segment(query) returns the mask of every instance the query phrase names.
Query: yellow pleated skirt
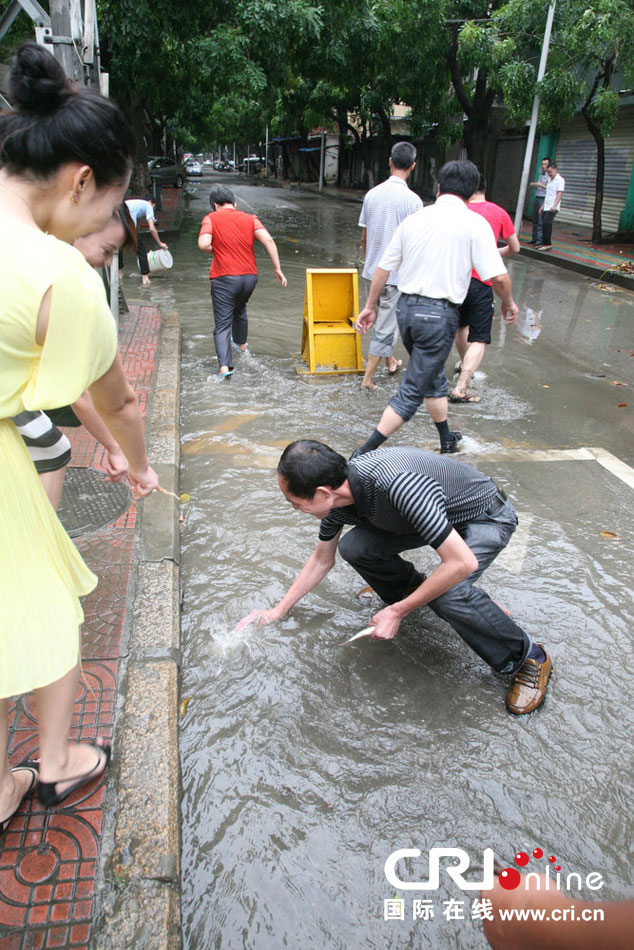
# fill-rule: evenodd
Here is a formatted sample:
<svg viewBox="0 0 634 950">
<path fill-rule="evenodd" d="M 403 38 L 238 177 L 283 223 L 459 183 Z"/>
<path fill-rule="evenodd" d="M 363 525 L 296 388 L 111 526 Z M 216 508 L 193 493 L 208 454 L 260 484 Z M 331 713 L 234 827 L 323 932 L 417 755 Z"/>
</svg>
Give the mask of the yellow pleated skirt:
<svg viewBox="0 0 634 950">
<path fill-rule="evenodd" d="M 0 419 L 0 698 L 16 695 L 47 685 L 59 679 L 71 670 L 80 659 L 80 640 L 79 627 L 83 620 L 83 612 L 79 598 L 90 592 L 97 585 L 97 578 L 88 568 L 62 526 L 44 491 L 24 443 L 13 423 Z"/>
</svg>

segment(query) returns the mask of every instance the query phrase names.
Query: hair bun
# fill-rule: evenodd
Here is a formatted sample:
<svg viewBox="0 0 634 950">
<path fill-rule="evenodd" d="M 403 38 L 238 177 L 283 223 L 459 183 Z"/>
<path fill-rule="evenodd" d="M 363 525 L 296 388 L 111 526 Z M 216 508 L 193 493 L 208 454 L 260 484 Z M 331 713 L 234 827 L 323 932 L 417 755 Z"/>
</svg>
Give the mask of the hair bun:
<svg viewBox="0 0 634 950">
<path fill-rule="evenodd" d="M 35 43 L 26 43 L 18 51 L 11 71 L 9 83 L 9 94 L 14 105 L 19 111 L 43 114 L 49 113 L 61 106 L 69 94 L 69 83 L 62 67 L 48 51 Z"/>
</svg>

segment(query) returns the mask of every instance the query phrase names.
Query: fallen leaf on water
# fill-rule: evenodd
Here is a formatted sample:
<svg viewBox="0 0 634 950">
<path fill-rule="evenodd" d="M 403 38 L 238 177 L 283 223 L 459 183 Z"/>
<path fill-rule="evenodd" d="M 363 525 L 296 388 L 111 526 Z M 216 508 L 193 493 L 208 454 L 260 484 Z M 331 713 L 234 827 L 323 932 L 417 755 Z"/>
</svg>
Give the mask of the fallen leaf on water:
<svg viewBox="0 0 634 950">
<path fill-rule="evenodd" d="M 188 502 L 192 499 L 191 498 L 190 494 L 186 493 L 182 493 L 180 496 L 180 501 L 183 502 Z"/>
<path fill-rule="evenodd" d="M 551 387 L 547 384 L 542 384 L 542 388 L 549 388 Z"/>
<path fill-rule="evenodd" d="M 628 383 L 620 381 L 614 380 L 612 382 L 613 387 L 614 386 L 626 386 L 629 384 Z"/>
<path fill-rule="evenodd" d="M 187 707 L 193 696 L 189 696 L 182 700 L 179 705 L 179 712 L 181 717 L 184 717 L 186 713 Z"/>
<path fill-rule="evenodd" d="M 620 408 L 628 407 L 628 404 L 624 403 L 619 403 L 617 407 Z"/>
<path fill-rule="evenodd" d="M 601 536 L 607 538 L 615 540 L 621 540 L 620 536 L 615 533 L 611 531 L 601 531 Z"/>
</svg>

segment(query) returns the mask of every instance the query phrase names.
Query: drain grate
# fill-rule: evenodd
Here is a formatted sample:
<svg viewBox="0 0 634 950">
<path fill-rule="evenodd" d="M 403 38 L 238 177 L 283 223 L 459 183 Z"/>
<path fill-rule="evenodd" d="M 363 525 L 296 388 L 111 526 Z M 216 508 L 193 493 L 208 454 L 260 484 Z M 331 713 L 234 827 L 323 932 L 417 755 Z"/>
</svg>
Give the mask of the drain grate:
<svg viewBox="0 0 634 950">
<path fill-rule="evenodd" d="M 88 468 L 67 468 L 62 498 L 58 511 L 59 517 L 70 537 L 74 537 L 97 530 L 111 523 L 127 510 L 132 500 L 132 494 L 126 483 L 113 484 L 104 481 L 104 473 Z"/>
</svg>

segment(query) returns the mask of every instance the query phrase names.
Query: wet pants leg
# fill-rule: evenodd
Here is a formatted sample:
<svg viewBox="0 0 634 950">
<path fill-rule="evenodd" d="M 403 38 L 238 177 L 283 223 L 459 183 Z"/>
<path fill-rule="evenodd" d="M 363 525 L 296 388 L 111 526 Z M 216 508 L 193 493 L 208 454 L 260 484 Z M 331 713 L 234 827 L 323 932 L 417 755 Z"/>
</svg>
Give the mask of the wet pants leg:
<svg viewBox="0 0 634 950">
<path fill-rule="evenodd" d="M 426 396 L 433 392 L 447 391 L 446 378 L 442 387 L 438 380 L 444 376 L 444 366 L 452 346 L 458 324 L 458 308 L 447 301 L 401 293 L 397 310 L 398 324 L 403 342 L 410 356 L 409 364 L 397 392 L 389 403 L 393 410 L 406 421 L 412 417 Z"/>
<path fill-rule="evenodd" d="M 257 283 L 257 275 L 222 276 L 211 279 L 211 296 L 213 307 L 215 328 L 214 333 L 214 342 L 220 366 L 232 368 L 231 337 L 238 344 L 246 344 L 248 331 L 248 321 L 246 305 Z"/>
<path fill-rule="evenodd" d="M 356 526 L 341 537 L 338 546 L 339 553 L 367 582 L 379 595 L 384 602 L 389 604 L 394 603 L 404 598 L 408 592 L 422 583 L 422 576 L 411 563 L 398 556 L 402 551 L 415 549 L 423 545 L 423 540 L 418 534 L 398 535 L 368 526 Z"/>
<path fill-rule="evenodd" d="M 515 671 L 521 664 L 532 646 L 532 639 L 481 588 L 474 585 L 484 571 L 507 545 L 517 525 L 517 517 L 511 504 L 507 501 L 493 515 L 483 514 L 467 524 L 455 527 L 478 560 L 478 568 L 470 576 L 448 591 L 429 603 L 429 607 L 440 617 L 445 620 L 482 659 L 498 672 L 507 673 Z"/>
<path fill-rule="evenodd" d="M 466 579 L 428 604 L 435 613 L 449 624 L 486 663 L 499 672 L 512 672 L 520 666 L 532 645 L 532 640 L 475 582 L 494 559 L 506 546 L 516 527 L 517 520 L 513 507 L 507 502 L 493 515 L 484 515 L 457 529 L 478 560 L 478 568 Z M 423 581 L 414 565 L 399 556 L 401 552 L 423 546 L 424 540 L 416 534 L 399 536 L 367 526 L 358 526 L 342 536 L 338 548 L 341 555 L 388 604 L 398 602 Z"/>
</svg>

